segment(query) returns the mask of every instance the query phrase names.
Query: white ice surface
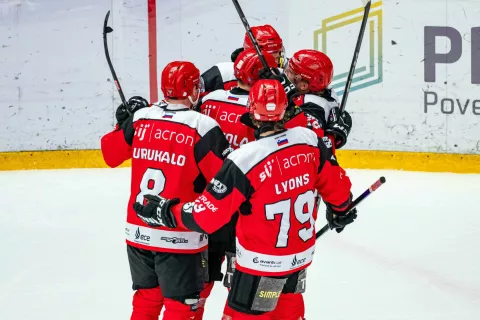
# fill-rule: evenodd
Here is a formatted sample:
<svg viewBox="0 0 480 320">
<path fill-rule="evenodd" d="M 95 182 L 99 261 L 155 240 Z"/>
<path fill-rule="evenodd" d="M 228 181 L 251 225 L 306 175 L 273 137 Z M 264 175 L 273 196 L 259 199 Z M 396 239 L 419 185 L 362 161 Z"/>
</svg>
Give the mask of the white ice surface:
<svg viewBox="0 0 480 320">
<path fill-rule="evenodd" d="M 358 194 L 381 175 L 385 175 L 387 183 L 359 207 L 359 219 L 341 234 L 328 233 L 318 242 L 314 263 L 308 270 L 306 299 L 307 319 L 404 320 L 471 320 L 480 318 L 480 214 L 478 206 L 479 175 L 349 170 L 354 186 L 354 194 Z M 0 172 L 0 320 L 75 320 L 128 319 L 131 308 L 131 284 L 123 237 L 125 212 L 129 189 L 129 169 L 90 169 L 86 170 Z M 226 292 L 222 285 L 217 285 L 206 305 L 206 320 L 221 319 Z M 322 214 L 318 226 L 325 224 Z"/>
</svg>

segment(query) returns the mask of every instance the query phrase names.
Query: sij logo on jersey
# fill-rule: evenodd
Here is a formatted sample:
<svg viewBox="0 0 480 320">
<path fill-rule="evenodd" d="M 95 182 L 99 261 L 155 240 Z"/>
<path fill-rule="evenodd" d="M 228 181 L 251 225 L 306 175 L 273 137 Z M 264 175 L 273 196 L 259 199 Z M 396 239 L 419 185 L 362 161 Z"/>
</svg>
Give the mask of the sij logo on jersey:
<svg viewBox="0 0 480 320">
<path fill-rule="evenodd" d="M 147 125 L 141 124 L 140 125 L 137 129 L 136 128 L 135 135 L 140 139 L 138 140 L 143 141 L 145 137 L 145 133 L 146 133 L 150 126 L 150 124 L 145 124 Z"/>
<path fill-rule="evenodd" d="M 264 166 L 264 171 L 259 174 L 259 177 L 261 181 L 262 182 L 268 178 L 272 177 L 272 165 L 274 162 L 274 160 L 270 160 L 272 161 L 267 161 L 267 162 Z"/>
</svg>

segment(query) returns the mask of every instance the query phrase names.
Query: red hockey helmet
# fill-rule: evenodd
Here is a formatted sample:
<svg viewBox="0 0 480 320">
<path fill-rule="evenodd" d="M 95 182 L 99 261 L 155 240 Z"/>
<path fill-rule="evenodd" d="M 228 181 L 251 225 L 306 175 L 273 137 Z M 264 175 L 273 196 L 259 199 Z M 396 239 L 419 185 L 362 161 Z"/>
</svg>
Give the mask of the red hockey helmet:
<svg viewBox="0 0 480 320">
<path fill-rule="evenodd" d="M 255 49 L 250 49 L 244 51 L 239 54 L 234 64 L 234 74 L 237 79 L 250 86 L 252 86 L 255 82 L 259 80 L 259 72 L 263 67 L 260 59 Z M 269 68 L 276 67 L 277 63 L 275 59 L 272 55 L 267 52 L 262 52 Z"/>
<path fill-rule="evenodd" d="M 161 79 L 161 89 L 165 98 L 176 99 L 185 99 L 192 95 L 195 87 L 201 89 L 200 71 L 196 68 L 194 64 L 190 62 L 180 61 L 172 61 L 163 69 Z"/>
<path fill-rule="evenodd" d="M 289 60 L 287 68 L 297 75 L 299 75 L 305 80 L 309 82 L 309 90 L 313 92 L 318 92 L 324 90 L 331 82 L 333 78 L 333 64 L 329 57 L 320 51 L 307 49 L 305 50 L 301 50 L 295 53 L 291 59 Z"/>
<path fill-rule="evenodd" d="M 276 30 L 270 25 L 264 25 L 260 26 L 255 26 L 251 28 L 254 37 L 257 41 L 261 50 L 265 51 L 270 53 L 283 52 L 283 41 Z M 252 43 L 246 32 L 243 46 L 245 50 L 254 48 Z"/>
<path fill-rule="evenodd" d="M 283 87 L 279 81 L 268 79 L 266 80 L 258 80 L 250 90 L 248 103 L 247 107 L 253 119 L 260 121 L 276 122 L 283 119 L 287 105 L 288 100 Z"/>
</svg>

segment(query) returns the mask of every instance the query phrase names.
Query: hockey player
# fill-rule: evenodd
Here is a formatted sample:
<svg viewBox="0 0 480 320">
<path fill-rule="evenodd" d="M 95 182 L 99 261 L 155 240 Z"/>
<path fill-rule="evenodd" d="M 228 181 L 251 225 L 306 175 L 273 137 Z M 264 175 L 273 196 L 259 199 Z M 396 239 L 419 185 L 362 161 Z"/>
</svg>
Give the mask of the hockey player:
<svg viewBox="0 0 480 320">
<path fill-rule="evenodd" d="M 352 119 L 349 113 L 345 110 L 341 115 L 339 109 L 339 99 L 334 90 L 329 87 L 333 78 L 333 65 L 329 57 L 325 54 L 319 51 L 307 49 L 296 52 L 289 61 L 284 71 L 285 74 L 292 83 L 295 84 L 298 94 L 293 100 L 295 107 L 288 109 L 295 114 L 301 110 L 315 117 L 325 129 L 325 133 L 329 136 L 333 138 L 335 149 L 340 149 L 345 145 L 352 126 Z M 331 143 L 326 140 L 327 144 Z"/>
<path fill-rule="evenodd" d="M 253 126 L 248 116 L 248 111 L 246 107 L 250 88 L 260 79 L 263 66 L 259 57 L 254 49 L 247 49 L 240 53 L 235 62 L 233 70 L 238 85 L 229 90 L 217 90 L 208 94 L 202 98 L 199 111 L 211 117 L 217 121 L 225 134 L 233 149 L 237 149 L 242 145 L 254 140 L 254 132 L 255 126 Z M 308 116 L 299 110 L 296 114 L 289 117 L 286 127 L 291 128 L 297 126 L 311 127 L 319 136 L 323 137 L 324 133 L 322 128 L 315 119 Z M 274 68 L 276 64 L 274 56 L 267 52 L 262 52 L 269 67 Z M 284 85 L 289 86 L 290 83 Z"/>
<path fill-rule="evenodd" d="M 316 194 L 320 194 L 327 206 L 326 216 L 331 228 L 340 231 L 356 219 L 356 210 L 345 212 L 351 200 L 350 180 L 323 142 L 313 131 L 299 127 L 288 129 L 283 128 L 283 118 L 288 100 L 280 83 L 275 80 L 261 80 L 254 85 L 249 96 L 249 113 L 257 128 L 257 141 L 245 145 L 230 154 L 220 170 L 201 195 L 193 202 L 182 203 L 178 198 L 170 200 L 160 196 L 144 196 L 149 202 L 145 205 L 140 202 L 133 204 L 137 215 L 145 222 L 154 225 L 164 225 L 174 229 L 180 227 L 199 232 L 212 233 L 228 221 L 236 209 L 241 211 L 237 226 L 237 264 L 228 298 L 228 306 L 234 310 L 233 316 L 223 319 L 273 319 L 304 320 L 304 304 L 302 294 L 305 290 L 306 269 L 312 262 L 315 246 Z M 242 206 L 249 206 L 249 211 L 242 211 Z"/>
<path fill-rule="evenodd" d="M 237 85 L 237 80 L 234 73 L 234 63 L 241 51 L 249 49 L 253 49 L 253 45 L 247 33 L 245 35 L 243 47 L 236 50 L 231 54 L 231 62 L 225 62 L 219 63 L 209 69 L 202 74 L 202 77 L 205 84 L 205 91 L 208 93 L 220 89 L 228 90 Z M 258 43 L 261 50 L 272 54 L 275 59 L 277 66 L 281 68 L 284 66 L 285 62 L 283 41 L 276 30 L 270 25 L 263 25 L 261 26 L 255 26 L 251 28 L 253 34 Z"/>
<path fill-rule="evenodd" d="M 102 154 L 106 163 L 111 167 L 116 167 L 128 159 L 132 159 L 131 193 L 128 206 L 127 224 L 125 229 L 128 255 L 134 290 L 132 320 L 149 320 L 158 319 L 162 308 L 165 307 L 163 319 L 170 320 L 202 319 L 204 301 L 209 294 L 213 284 L 206 285 L 204 253 L 207 247 L 207 236 L 203 233 L 175 229 L 171 230 L 157 224 L 147 224 L 136 216 L 132 206 L 136 202 L 143 202 L 144 195 L 161 195 L 165 197 L 176 197 L 186 201 L 191 201 L 204 190 L 207 182 L 211 180 L 220 168 L 227 153 L 232 150 L 215 120 L 189 109 L 197 102 L 201 89 L 200 71 L 191 63 L 176 61 L 168 64 L 163 71 L 161 88 L 166 100 L 149 108 L 146 100 L 139 97 L 130 98 L 127 106 L 120 105 L 116 114 L 118 125 L 114 131 L 105 135 L 101 141 Z M 126 108 L 130 110 L 133 115 L 128 115 Z"/>
<path fill-rule="evenodd" d="M 217 90 L 202 98 L 202 102 L 199 111 L 215 119 L 219 124 L 232 148 L 236 149 L 245 144 L 255 140 L 255 126 L 250 119 L 247 107 L 248 96 L 251 88 L 260 78 L 260 72 L 263 67 L 259 57 L 254 49 L 247 49 L 239 54 L 234 65 L 234 72 L 237 79 L 237 86 L 229 90 Z M 221 280 L 220 270 L 224 255 L 227 255 L 227 268 L 224 281 L 225 287 L 230 287 L 231 276 L 233 275 L 235 252 L 235 225 L 238 215 L 234 215 L 231 222 L 209 238 L 209 264 L 214 280 Z M 323 126 L 315 119 L 302 112 L 299 108 L 294 114 L 289 114 L 288 122 L 285 118 L 285 128 L 292 128 L 298 126 L 311 128 L 319 137 L 324 138 Z M 263 52 L 265 59 L 270 67 L 276 67 L 275 58 L 267 52 Z M 230 312 L 227 307 L 224 312 L 227 316 Z M 284 85 L 288 87 L 289 83 Z"/>
</svg>

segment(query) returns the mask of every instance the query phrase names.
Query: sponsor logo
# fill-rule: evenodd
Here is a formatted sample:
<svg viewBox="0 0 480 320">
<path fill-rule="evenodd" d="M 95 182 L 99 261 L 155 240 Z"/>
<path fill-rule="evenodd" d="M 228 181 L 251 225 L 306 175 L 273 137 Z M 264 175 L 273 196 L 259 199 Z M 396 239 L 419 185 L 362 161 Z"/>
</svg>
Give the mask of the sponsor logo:
<svg viewBox="0 0 480 320">
<path fill-rule="evenodd" d="M 133 153 L 133 159 L 138 159 L 147 160 L 170 164 L 182 167 L 185 165 L 186 159 L 185 155 L 178 155 L 174 153 L 170 153 L 165 151 L 156 150 L 144 148 L 134 148 Z"/>
<path fill-rule="evenodd" d="M 188 240 L 184 238 L 170 237 L 161 237 L 161 240 L 167 242 L 174 244 L 188 243 Z"/>
<path fill-rule="evenodd" d="M 480 27 L 474 27 L 467 31 L 466 29 L 458 30 L 451 26 L 425 26 L 424 31 L 424 82 L 431 83 L 439 82 L 443 85 L 449 85 L 452 81 L 454 90 L 468 85 L 480 85 Z M 453 114 L 460 115 L 480 115 L 480 100 L 473 97 L 458 96 L 458 94 L 447 94 L 451 97 L 439 97 L 439 93 L 431 90 L 442 86 L 428 84 L 423 88 L 424 94 L 424 113 L 438 113 L 439 110 L 442 114 L 449 115 Z M 469 52 L 471 57 L 470 66 L 470 72 L 464 70 L 463 66 L 458 66 L 452 65 L 463 59 L 467 59 L 463 55 L 465 51 Z M 451 70 L 455 69 L 463 71 L 464 75 L 461 78 L 448 81 L 450 76 Z M 453 66 L 448 66 L 449 71 L 440 78 L 435 71 L 440 70 L 444 70 L 449 63 Z M 450 49 L 445 54 L 445 41 L 450 44 Z M 470 79 L 466 81 L 468 73 L 471 75 Z M 470 43 L 470 47 L 463 47 L 467 44 Z M 476 86 L 471 86 L 472 89 L 478 87 Z"/>
<path fill-rule="evenodd" d="M 369 47 L 369 50 L 361 50 L 357 63 L 361 66 L 356 66 L 354 72 L 354 76 L 352 80 L 351 92 L 372 86 L 383 82 L 383 18 L 382 1 L 372 3 L 363 41 L 365 45 Z M 342 45 L 344 41 L 338 41 L 342 35 L 349 31 L 357 35 L 363 16 L 364 8 L 361 7 L 356 9 L 345 12 L 323 19 L 321 29 L 314 31 L 314 49 L 333 56 L 336 51 L 344 49 L 334 47 L 337 45 Z M 338 96 L 343 95 L 343 90 L 345 86 L 348 75 L 348 70 L 342 70 L 333 77 L 332 85 L 333 89 L 338 90 Z M 346 55 L 343 61 L 333 60 L 334 66 L 341 65 L 350 67 L 351 63 L 351 56 Z"/>
<path fill-rule="evenodd" d="M 139 141 L 143 141 L 145 137 L 145 135 L 147 131 L 150 127 L 152 125 L 148 124 L 141 124 L 136 128 L 135 132 L 135 136 L 138 137 Z"/>
<path fill-rule="evenodd" d="M 229 154 L 235 150 L 230 146 L 229 147 L 225 149 L 222 153 L 222 157 L 223 155 L 224 157 L 228 155 Z"/>
<path fill-rule="evenodd" d="M 188 202 L 184 204 L 182 208 L 182 211 L 189 213 L 192 213 L 194 206 L 194 202 Z"/>
<path fill-rule="evenodd" d="M 171 141 L 180 144 L 188 145 L 189 146 L 193 146 L 195 140 L 193 136 L 183 134 L 183 133 L 170 130 L 166 129 L 156 129 L 154 132 L 153 137 L 157 140 Z"/>
<path fill-rule="evenodd" d="M 264 267 L 269 267 L 274 268 L 278 267 L 283 263 L 280 261 L 270 260 L 266 260 L 260 259 L 257 257 L 256 257 L 252 259 L 252 261 L 253 263 L 258 264 Z"/>
<path fill-rule="evenodd" d="M 141 243 L 145 244 L 150 242 L 150 236 L 144 235 L 142 235 L 139 228 L 138 227 L 135 233 L 135 242 Z"/>
<path fill-rule="evenodd" d="M 330 138 L 326 136 L 325 135 L 322 139 L 326 147 L 330 149 L 332 148 L 332 142 Z"/>
<path fill-rule="evenodd" d="M 200 242 L 202 242 L 208 239 L 208 235 L 206 234 L 200 234 L 199 241 Z"/>
<path fill-rule="evenodd" d="M 227 190 L 227 186 L 218 180 L 214 178 L 213 178 L 211 182 L 212 186 L 213 185 L 212 189 L 217 193 L 222 194 L 226 192 Z"/>
<path fill-rule="evenodd" d="M 295 255 L 291 263 L 291 268 L 294 268 L 302 265 L 306 262 L 306 258 L 301 259 L 297 259 L 296 255 Z"/>
<path fill-rule="evenodd" d="M 281 293 L 281 291 L 263 291 L 263 290 L 259 292 L 259 296 L 260 298 L 271 299 L 276 299 L 280 297 Z"/>
<path fill-rule="evenodd" d="M 195 200 L 194 209 L 195 212 L 198 213 L 203 211 L 207 209 L 207 208 L 212 212 L 216 212 L 218 209 L 214 204 L 210 202 L 206 196 L 202 195 L 200 197 Z"/>
<path fill-rule="evenodd" d="M 259 174 L 259 177 L 261 181 L 262 182 L 268 178 L 272 177 L 272 172 L 273 167 L 272 166 L 275 161 L 273 160 L 269 160 L 264 166 L 264 171 Z"/>
<path fill-rule="evenodd" d="M 240 258 L 241 258 L 243 254 L 242 253 L 240 249 L 238 248 L 236 248 L 236 256 Z"/>
<path fill-rule="evenodd" d="M 313 152 L 311 153 L 302 153 L 294 155 L 291 156 L 287 158 L 283 158 L 281 161 L 283 165 L 283 168 L 288 169 L 292 167 L 297 167 L 295 166 L 301 165 L 308 164 L 313 162 L 315 158 L 315 154 Z"/>
<path fill-rule="evenodd" d="M 283 146 L 289 143 L 288 139 L 287 139 L 286 135 L 284 135 L 277 138 L 277 145 L 280 146 L 278 147 Z"/>
</svg>

